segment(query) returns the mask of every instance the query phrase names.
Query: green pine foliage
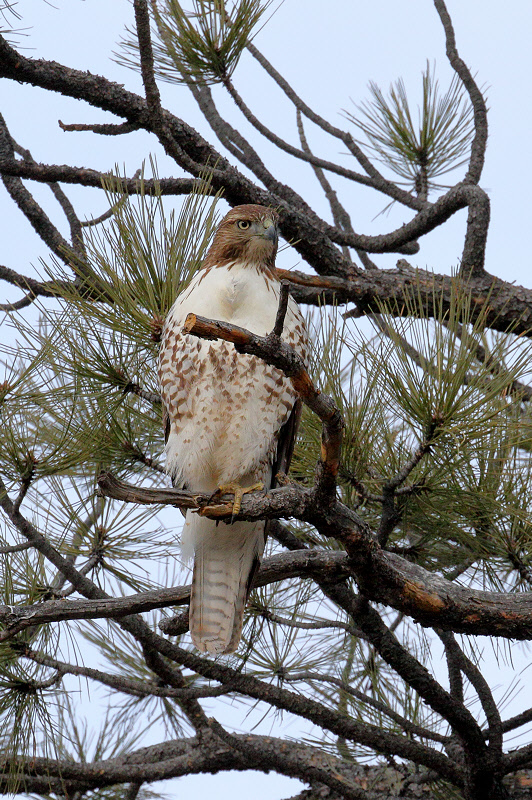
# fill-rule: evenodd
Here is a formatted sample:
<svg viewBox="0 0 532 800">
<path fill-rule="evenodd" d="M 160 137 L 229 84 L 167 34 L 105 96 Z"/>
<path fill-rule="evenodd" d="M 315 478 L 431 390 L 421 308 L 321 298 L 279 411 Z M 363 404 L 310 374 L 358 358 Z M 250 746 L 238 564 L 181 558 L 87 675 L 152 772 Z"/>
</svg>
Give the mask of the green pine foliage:
<svg viewBox="0 0 532 800">
<path fill-rule="evenodd" d="M 390 86 L 388 98 L 376 83 L 370 82 L 371 99 L 357 106 L 358 114 L 344 112 L 363 134 L 372 152 L 396 175 L 419 194 L 427 196 L 429 189 L 440 188 L 434 180 L 467 162 L 474 131 L 472 109 L 465 98 L 459 77 L 455 76 L 446 92 L 441 95 L 438 81 L 435 77 L 435 68 L 428 63 L 422 75 L 422 98 L 416 114 L 412 109 L 404 81 L 400 79 Z"/>
<path fill-rule="evenodd" d="M 170 83 L 182 83 L 215 84 L 231 77 L 247 44 L 260 30 L 259 26 L 272 0 L 233 0 L 232 4 L 224 0 L 192 0 L 192 9 L 187 9 L 177 0 L 159 0 L 151 5 L 155 25 L 153 30 L 155 71 L 158 77 Z M 116 55 L 118 63 L 138 70 L 138 43 L 134 34 L 128 30 L 129 35 L 121 44 L 121 50 Z"/>
</svg>

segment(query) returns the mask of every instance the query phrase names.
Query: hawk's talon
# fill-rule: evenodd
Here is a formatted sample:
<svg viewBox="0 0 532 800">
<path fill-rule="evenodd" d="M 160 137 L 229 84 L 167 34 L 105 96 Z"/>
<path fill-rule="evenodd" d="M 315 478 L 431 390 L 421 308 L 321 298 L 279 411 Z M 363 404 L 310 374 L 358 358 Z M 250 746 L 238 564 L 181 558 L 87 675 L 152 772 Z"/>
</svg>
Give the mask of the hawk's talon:
<svg viewBox="0 0 532 800">
<path fill-rule="evenodd" d="M 242 499 L 245 494 L 264 489 L 264 483 L 259 482 L 247 487 L 243 487 L 236 483 L 231 483 L 219 486 L 211 496 L 208 502 L 209 506 L 215 498 L 219 498 L 225 494 L 233 494 L 234 498 L 231 518 L 231 522 L 240 512 Z"/>
</svg>

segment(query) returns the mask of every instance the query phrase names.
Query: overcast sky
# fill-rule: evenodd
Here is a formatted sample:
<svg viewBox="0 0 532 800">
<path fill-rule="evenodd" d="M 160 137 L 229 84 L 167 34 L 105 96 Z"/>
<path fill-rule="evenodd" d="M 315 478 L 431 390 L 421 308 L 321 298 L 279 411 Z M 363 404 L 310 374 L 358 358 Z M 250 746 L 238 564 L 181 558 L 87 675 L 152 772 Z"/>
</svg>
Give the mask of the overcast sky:
<svg viewBox="0 0 532 800">
<path fill-rule="evenodd" d="M 446 61 L 443 30 L 430 0 L 371 0 L 285 0 L 254 41 L 309 105 L 336 125 L 348 125 L 341 112 L 368 98 L 367 82 L 374 80 L 384 89 L 400 76 L 417 98 L 426 61 L 434 62 L 442 86 L 446 88 L 453 75 Z M 504 6 L 497 0 L 449 0 L 459 52 L 488 94 L 490 138 L 482 184 L 492 200 L 492 223 L 488 241 L 487 270 L 507 280 L 530 284 L 529 254 L 531 163 L 529 140 L 531 125 L 530 97 L 532 8 L 529 0 L 517 0 Z M 89 133 L 63 133 L 56 123 L 113 121 L 113 117 L 78 102 L 4 80 L 0 85 L 0 106 L 13 136 L 37 161 L 89 167 L 105 171 L 118 167 L 131 176 L 151 153 L 157 154 L 160 176 L 183 174 L 163 155 L 154 138 L 142 133 L 121 137 L 99 137 Z M 132 25 L 132 8 L 128 0 L 24 0 L 17 8 L 23 15 L 19 48 L 29 57 L 52 59 L 71 67 L 105 75 L 134 91 L 142 91 L 138 75 L 114 63 L 111 55 L 127 24 Z M 299 781 L 247 773 L 239 775 L 190 778 L 162 787 L 173 796 L 192 798 L 208 791 L 216 792 L 217 800 L 252 796 L 253 800 L 277 800 L 298 793 Z M 233 80 L 250 107 L 267 125 L 293 143 L 298 144 L 294 113 L 282 95 L 269 84 L 250 56 L 244 56 Z M 47 250 L 1 188 L 0 193 L 0 262 L 24 274 L 34 275 Z M 394 207 L 387 216 L 376 216 L 388 202 L 334 175 L 330 180 L 346 203 L 357 233 L 385 233 L 410 218 L 410 210 Z M 267 165 L 282 181 L 293 185 L 328 221 L 331 215 L 310 167 L 277 152 L 273 146 L 249 132 Z M 465 211 L 445 226 L 421 240 L 421 252 L 409 260 L 415 265 L 447 274 L 456 265 L 462 249 Z M 217 144 L 186 89 L 161 83 L 163 104 Z M 101 191 L 65 187 L 82 217 L 97 216 L 106 208 Z M 316 154 L 353 167 L 337 142 L 308 127 L 309 141 Z M 67 234 L 66 223 L 46 186 L 30 186 L 55 223 Z M 251 131 L 217 89 L 216 95 L 243 132 Z M 507 676 L 503 662 L 494 665 L 493 683 L 503 685 Z M 1 285 L 0 301 L 19 299 L 20 292 Z M 286 251 L 283 266 L 299 266 L 297 253 Z M 375 257 L 378 265 L 393 266 L 397 256 Z"/>
</svg>

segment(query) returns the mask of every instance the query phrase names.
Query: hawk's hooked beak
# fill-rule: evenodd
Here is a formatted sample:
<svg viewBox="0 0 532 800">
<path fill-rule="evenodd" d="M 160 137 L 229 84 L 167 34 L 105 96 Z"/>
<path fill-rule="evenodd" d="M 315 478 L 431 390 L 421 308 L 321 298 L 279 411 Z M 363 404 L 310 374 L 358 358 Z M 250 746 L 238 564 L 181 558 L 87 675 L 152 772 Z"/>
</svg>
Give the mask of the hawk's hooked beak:
<svg viewBox="0 0 532 800">
<path fill-rule="evenodd" d="M 264 229 L 264 233 L 262 235 L 270 240 L 275 244 L 277 244 L 278 238 L 278 232 L 276 224 L 270 219 L 264 219 L 262 223 Z"/>
</svg>

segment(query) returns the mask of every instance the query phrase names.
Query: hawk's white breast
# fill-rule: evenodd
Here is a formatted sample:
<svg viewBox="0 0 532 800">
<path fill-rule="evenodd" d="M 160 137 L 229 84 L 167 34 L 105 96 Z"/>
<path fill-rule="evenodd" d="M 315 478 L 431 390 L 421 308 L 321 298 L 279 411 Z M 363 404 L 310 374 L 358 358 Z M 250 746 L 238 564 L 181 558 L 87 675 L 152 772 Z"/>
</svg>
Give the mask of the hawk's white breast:
<svg viewBox="0 0 532 800">
<path fill-rule="evenodd" d="M 270 332 L 274 326 L 279 300 L 279 284 L 257 268 L 236 262 L 223 267 L 198 271 L 191 284 L 177 299 L 169 314 L 163 335 L 160 362 L 160 375 L 163 398 L 171 423 L 167 449 L 167 468 L 176 482 L 184 484 L 193 491 L 213 491 L 221 484 L 237 481 L 243 485 L 265 479 L 273 458 L 278 432 L 288 417 L 296 398 L 291 382 L 278 370 L 251 356 L 238 354 L 232 344 L 221 341 L 204 341 L 181 332 L 188 313 L 228 322 L 263 336 Z M 303 321 L 298 306 L 290 299 L 283 335 L 304 356 L 306 349 Z"/>
<path fill-rule="evenodd" d="M 279 300 L 279 292 L 278 285 L 261 271 L 248 264 L 243 265 L 237 262 L 228 265 L 198 272 L 190 285 L 177 299 L 169 315 L 169 320 L 182 325 L 188 313 L 192 312 L 198 315 L 231 323 L 248 329 L 260 335 L 265 335 L 273 328 Z"/>
</svg>

